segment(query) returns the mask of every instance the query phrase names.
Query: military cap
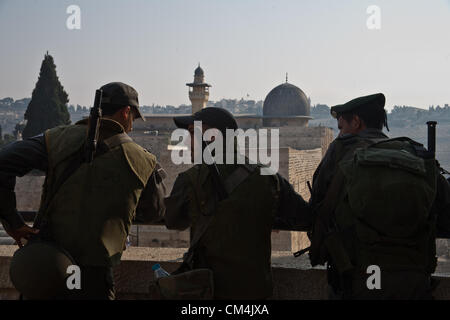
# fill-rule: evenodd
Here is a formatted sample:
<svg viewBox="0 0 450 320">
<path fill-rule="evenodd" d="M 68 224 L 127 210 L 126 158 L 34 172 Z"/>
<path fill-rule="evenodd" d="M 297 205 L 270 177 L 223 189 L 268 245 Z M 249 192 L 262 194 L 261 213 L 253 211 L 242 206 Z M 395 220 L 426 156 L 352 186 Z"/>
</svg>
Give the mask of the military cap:
<svg viewBox="0 0 450 320">
<path fill-rule="evenodd" d="M 194 121 L 201 121 L 211 127 L 216 128 L 223 132 L 227 129 L 232 129 L 236 130 L 238 128 L 237 123 L 233 115 L 227 110 L 222 108 L 212 107 L 207 107 L 197 112 L 190 116 L 176 117 L 175 116 L 174 121 L 177 127 L 187 129 L 189 125 L 194 124 Z"/>
<path fill-rule="evenodd" d="M 34 240 L 29 242 L 15 252 L 10 264 L 10 278 L 16 289 L 28 299 L 59 299 L 67 292 L 66 279 L 70 276 L 67 272 L 68 267 L 76 264 L 70 254 L 56 244 L 52 242 Z"/>
<path fill-rule="evenodd" d="M 330 111 L 333 118 L 337 118 L 338 114 L 346 113 L 350 112 L 359 108 L 370 108 L 383 110 L 385 105 L 385 95 L 380 93 L 359 97 L 352 100 L 344 104 L 333 106 Z"/>
<path fill-rule="evenodd" d="M 129 106 L 134 107 L 134 109 L 140 118 L 145 121 L 145 119 L 142 115 L 139 110 L 138 94 L 136 90 L 132 87 L 124 83 L 120 82 L 112 82 L 105 85 L 100 88 L 103 92 L 102 97 L 102 108 L 119 108 L 125 106 Z"/>
</svg>

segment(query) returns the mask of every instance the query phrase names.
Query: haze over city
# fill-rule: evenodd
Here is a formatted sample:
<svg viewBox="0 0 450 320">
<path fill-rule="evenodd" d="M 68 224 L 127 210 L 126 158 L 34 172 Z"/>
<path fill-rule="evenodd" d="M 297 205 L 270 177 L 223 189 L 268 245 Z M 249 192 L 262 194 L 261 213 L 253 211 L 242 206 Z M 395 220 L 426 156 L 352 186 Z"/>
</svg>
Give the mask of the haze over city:
<svg viewBox="0 0 450 320">
<path fill-rule="evenodd" d="M 70 104 L 92 105 L 94 89 L 109 81 L 122 81 L 132 84 L 139 92 L 141 105 L 189 104 L 185 83 L 192 81 L 193 72 L 199 61 L 205 72 L 205 80 L 212 85 L 210 99 L 215 101 L 225 98 L 243 98 L 262 100 L 273 87 L 285 81 L 286 71 L 290 82 L 298 86 L 311 98 L 312 104 L 323 103 L 330 105 L 341 103 L 357 96 L 381 91 L 387 96 L 387 110 L 396 105 L 409 105 L 421 108 L 450 102 L 449 78 L 450 70 L 450 0 L 412 1 L 365 1 L 357 0 L 338 1 L 205 1 L 201 0 L 185 1 L 102 0 L 94 1 L 77 0 L 59 1 L 0 0 L 0 35 L 3 45 L 0 54 L 0 97 L 11 97 L 18 99 L 30 96 L 38 77 L 40 64 L 47 49 L 54 58 L 61 83 L 69 94 Z M 69 30 L 66 25 L 69 15 L 66 10 L 72 4 L 81 8 L 81 30 Z M 381 26 L 380 30 L 369 30 L 366 22 L 370 16 L 366 9 L 373 4 L 380 8 Z"/>
</svg>

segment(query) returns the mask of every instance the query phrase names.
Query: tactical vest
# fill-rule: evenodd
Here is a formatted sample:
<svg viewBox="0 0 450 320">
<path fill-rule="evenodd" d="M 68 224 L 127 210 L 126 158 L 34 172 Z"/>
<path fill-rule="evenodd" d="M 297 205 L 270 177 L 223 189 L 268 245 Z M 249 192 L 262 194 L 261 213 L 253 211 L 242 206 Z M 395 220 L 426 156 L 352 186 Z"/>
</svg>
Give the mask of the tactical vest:
<svg viewBox="0 0 450 320">
<path fill-rule="evenodd" d="M 276 176 L 261 175 L 258 167 L 229 194 L 228 198 L 216 204 L 211 222 L 199 242 L 198 248 L 194 254 L 194 268 L 208 268 L 214 271 L 215 299 L 263 299 L 271 296 L 273 288 L 271 266 L 271 233 L 277 200 Z M 212 181 L 208 169 L 205 165 L 197 165 L 184 173 L 191 183 L 190 202 L 189 212 L 192 220 L 191 234 L 195 234 L 197 221 L 207 212 L 213 198 L 214 198 Z M 237 166 L 227 165 L 218 165 L 224 182 Z"/>
<path fill-rule="evenodd" d="M 113 266 L 119 263 L 140 195 L 146 184 L 156 164 L 156 160 L 154 156 L 134 142 L 128 142 L 114 147 L 107 152 L 95 158 L 91 165 L 84 163 L 56 190 L 55 189 L 58 180 L 64 173 L 72 159 L 81 149 L 85 141 L 87 129 L 86 125 L 71 125 L 57 127 L 46 131 L 45 136 L 48 154 L 48 172 L 44 185 L 39 214 L 47 218 L 48 230 L 52 240 L 68 251 L 79 265 L 92 266 Z"/>
</svg>

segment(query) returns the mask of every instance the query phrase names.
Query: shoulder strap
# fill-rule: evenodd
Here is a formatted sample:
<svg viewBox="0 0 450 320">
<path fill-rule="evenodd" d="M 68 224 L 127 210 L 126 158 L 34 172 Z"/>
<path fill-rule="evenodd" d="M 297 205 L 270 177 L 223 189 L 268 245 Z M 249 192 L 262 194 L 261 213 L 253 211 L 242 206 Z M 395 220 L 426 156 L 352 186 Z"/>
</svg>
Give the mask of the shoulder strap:
<svg viewBox="0 0 450 320">
<path fill-rule="evenodd" d="M 133 141 L 126 133 L 119 133 L 121 134 L 117 134 L 107 139 L 103 140 L 103 143 L 109 150 L 119 145 L 130 142 L 134 142 Z"/>
<path fill-rule="evenodd" d="M 244 165 L 240 166 L 231 173 L 224 182 L 224 186 L 228 194 L 231 194 L 242 182 L 246 180 L 249 176 L 256 168 L 257 167 L 251 167 L 247 165 Z"/>
<path fill-rule="evenodd" d="M 412 148 L 414 149 L 415 155 L 421 158 L 426 159 L 432 159 L 434 156 L 434 154 L 426 149 L 422 144 L 407 137 L 396 137 L 398 138 L 387 139 L 380 141 L 378 141 L 368 146 L 371 147 L 375 147 L 381 144 L 386 143 L 398 141 L 401 142 L 409 143 Z"/>
<path fill-rule="evenodd" d="M 372 146 L 383 143 L 387 142 L 398 141 L 405 142 L 409 142 L 415 144 L 417 144 L 422 145 L 407 137 L 395 137 L 397 138 L 383 139 L 381 141 L 377 141 L 371 145 L 369 146 Z"/>
</svg>

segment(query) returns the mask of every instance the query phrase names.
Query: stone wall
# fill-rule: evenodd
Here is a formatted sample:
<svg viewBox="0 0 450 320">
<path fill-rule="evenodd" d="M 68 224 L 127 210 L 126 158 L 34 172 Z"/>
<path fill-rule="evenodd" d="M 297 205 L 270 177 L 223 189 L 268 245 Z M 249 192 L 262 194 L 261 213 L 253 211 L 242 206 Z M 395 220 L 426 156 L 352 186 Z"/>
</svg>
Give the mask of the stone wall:
<svg viewBox="0 0 450 320">
<path fill-rule="evenodd" d="M 267 117 L 263 118 L 263 123 L 264 127 L 293 127 L 298 128 L 303 127 L 307 127 L 308 125 L 309 118 L 307 117 L 303 117 L 299 116 L 297 117 Z"/>
<path fill-rule="evenodd" d="M 149 285 L 154 279 L 151 268 L 153 264 L 158 263 L 168 272 L 172 272 L 179 267 L 185 249 L 159 248 L 144 248 L 130 247 L 124 253 L 121 264 L 115 270 L 116 297 L 120 300 L 139 299 L 152 299 L 157 298 L 149 292 Z M 288 252 L 272 252 L 272 267 L 274 288 L 272 300 L 313 300 L 327 299 L 327 288 L 326 271 L 322 268 L 312 268 L 306 256 L 295 258 Z M 18 248 L 15 246 L 0 246 L 0 300 L 15 300 L 19 299 L 19 294 L 11 283 L 9 276 L 9 267 L 13 253 Z M 449 274 L 436 273 L 434 276 L 439 282 L 433 293 L 434 297 L 438 300 L 450 300 L 450 281 Z"/>
<path fill-rule="evenodd" d="M 280 148 L 280 168 L 279 172 L 283 177 L 287 179 L 297 193 L 299 193 L 307 202 L 310 197 L 310 192 L 307 186 L 307 181 L 312 182 L 313 173 L 321 161 L 322 155 L 322 151 L 320 148 L 309 150 L 298 150 L 290 148 Z M 295 252 L 309 246 L 310 242 L 305 232 L 290 231 L 292 232 L 284 231 L 279 233 L 275 237 L 276 249 L 272 250 L 282 250 Z"/>
<path fill-rule="evenodd" d="M 235 115 L 235 118 L 239 128 L 245 129 L 252 128 L 256 129 L 262 127 L 262 117 L 254 115 Z"/>
<path fill-rule="evenodd" d="M 328 147 L 334 138 L 333 130 L 331 128 L 318 126 L 316 127 L 283 127 L 279 128 L 280 142 L 280 147 L 290 147 L 294 149 L 303 150 L 322 148 L 322 156 L 327 152 Z"/>
<path fill-rule="evenodd" d="M 171 152 L 172 151 L 168 150 L 170 135 L 161 135 L 157 136 L 143 135 L 142 132 L 132 132 L 130 135 L 136 143 L 149 150 L 153 154 L 157 157 L 157 159 L 166 172 L 167 176 L 165 182 L 169 193 L 171 192 L 173 185 L 178 174 L 185 171 L 191 167 L 191 165 L 175 165 L 171 159 Z"/>
<path fill-rule="evenodd" d="M 135 130 L 142 131 L 165 130 L 172 130 L 176 128 L 173 118 L 175 116 L 185 116 L 187 115 L 160 115 L 154 114 L 156 115 L 144 115 L 147 121 L 137 120 L 133 125 Z"/>
<path fill-rule="evenodd" d="M 168 230 L 165 226 L 157 225 L 133 225 L 129 234 L 131 245 L 138 247 L 145 247 L 180 248 L 184 248 L 186 251 L 190 244 L 190 228 L 184 231 Z M 273 251 L 284 251 L 295 252 L 304 248 L 309 244 L 306 233 L 300 232 L 283 231 L 273 230 L 271 236 L 271 247 Z"/>
<path fill-rule="evenodd" d="M 286 118 L 273 118 L 269 129 L 279 128 L 280 132 L 280 147 L 289 147 L 302 150 L 309 149 L 322 148 L 324 154 L 334 138 L 333 129 L 321 126 L 307 127 L 307 120 L 302 118 L 294 118 L 290 119 Z M 136 121 L 134 125 L 134 130 L 131 135 L 135 138 L 139 136 L 144 137 L 143 139 L 151 141 L 154 133 L 148 131 L 160 130 L 159 134 L 166 135 L 168 143 L 169 136 L 172 130 L 177 129 L 173 121 L 173 117 L 182 116 L 184 115 L 152 115 L 146 117 L 146 121 Z M 235 117 L 240 128 L 244 129 L 255 128 L 265 128 L 262 124 L 262 117 L 251 115 L 236 115 Z"/>
<path fill-rule="evenodd" d="M 297 193 L 299 193 L 305 200 L 309 200 L 310 196 L 310 191 L 307 185 L 308 180 L 312 184 L 313 175 L 320 162 L 322 158 L 322 151 L 320 148 L 309 150 L 298 150 L 289 148 L 289 181 L 293 186 Z"/>
<path fill-rule="evenodd" d="M 39 208 L 41 198 L 42 190 L 42 186 L 46 176 L 30 175 L 25 176 L 16 178 L 16 185 L 15 189 L 16 195 L 17 207 L 18 211 L 37 211 Z"/>
</svg>

